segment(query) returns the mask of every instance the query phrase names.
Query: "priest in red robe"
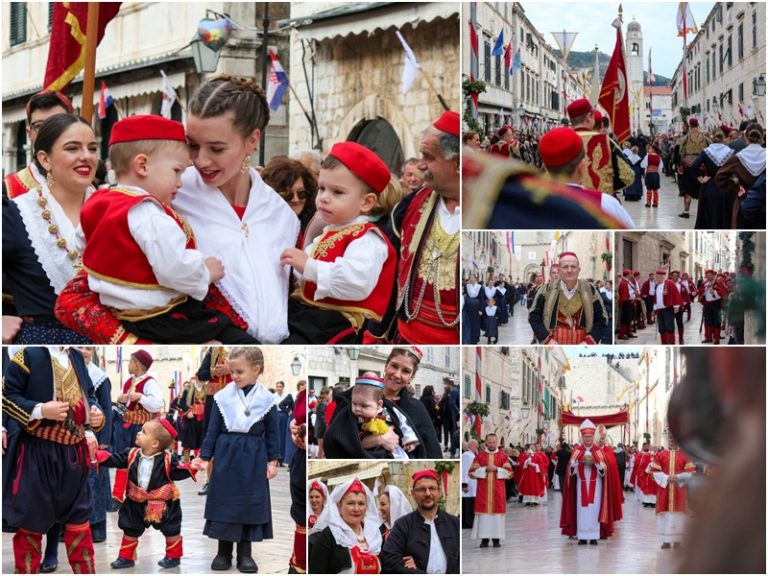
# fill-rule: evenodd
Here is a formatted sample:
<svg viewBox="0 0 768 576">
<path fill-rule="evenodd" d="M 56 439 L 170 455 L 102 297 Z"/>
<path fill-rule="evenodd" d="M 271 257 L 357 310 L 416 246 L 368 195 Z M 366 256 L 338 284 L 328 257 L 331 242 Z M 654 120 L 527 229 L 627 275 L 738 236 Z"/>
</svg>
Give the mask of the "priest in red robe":
<svg viewBox="0 0 768 576">
<path fill-rule="evenodd" d="M 549 463 L 547 458 L 538 445 L 534 445 L 532 449 L 520 456 L 518 463 L 522 469 L 519 486 L 518 486 L 520 493 L 523 497 L 523 503 L 528 507 L 539 505 L 546 494 L 546 487 L 548 483 L 548 467 Z"/>
<path fill-rule="evenodd" d="M 639 493 L 639 499 L 642 503 L 644 507 L 654 507 L 656 504 L 656 488 L 650 472 L 650 467 L 652 460 L 655 455 L 655 451 L 651 451 L 649 443 L 644 443 L 642 449 L 639 460 L 636 463 L 636 486 Z"/>
<path fill-rule="evenodd" d="M 663 450 L 656 455 L 651 464 L 651 472 L 656 488 L 657 503 L 656 507 L 657 529 L 661 542 L 661 549 L 678 548 L 683 538 L 688 513 L 686 485 L 695 471 L 695 466 L 690 460 L 685 453 L 678 449 L 677 441 L 670 434 L 669 439 L 669 450 Z"/>
<path fill-rule="evenodd" d="M 606 502 L 608 507 L 609 512 L 606 517 L 607 521 L 600 524 L 600 539 L 606 539 L 612 535 L 614 530 L 614 523 L 622 519 L 622 506 L 624 499 L 622 484 L 613 448 L 607 441 L 607 432 L 605 426 L 601 424 L 598 428 L 599 432 L 599 437 L 598 444 L 603 452 L 606 463 L 606 468 L 605 481 L 607 485 L 607 489 L 608 497 Z"/>
<path fill-rule="evenodd" d="M 478 452 L 469 470 L 469 477 L 477 479 L 477 487 L 475 505 L 475 518 L 471 534 L 472 540 L 481 539 L 480 548 L 486 548 L 489 544 L 489 540 L 493 540 L 493 547 L 500 547 L 500 542 L 505 535 L 506 499 L 505 480 L 512 476 L 512 468 L 508 458 L 504 451 L 498 449 L 498 437 L 494 434 L 488 434 L 485 439 L 485 448 Z"/>
</svg>

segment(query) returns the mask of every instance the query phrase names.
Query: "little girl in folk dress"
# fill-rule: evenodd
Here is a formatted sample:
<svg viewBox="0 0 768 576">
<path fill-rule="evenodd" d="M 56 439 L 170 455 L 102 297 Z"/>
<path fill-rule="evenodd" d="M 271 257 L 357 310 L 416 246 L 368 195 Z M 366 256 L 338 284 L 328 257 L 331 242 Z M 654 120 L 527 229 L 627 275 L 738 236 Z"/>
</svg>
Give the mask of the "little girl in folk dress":
<svg viewBox="0 0 768 576">
<path fill-rule="evenodd" d="M 215 474 L 211 475 L 206 501 L 204 534 L 219 541 L 218 552 L 211 565 L 212 570 L 226 570 L 231 567 L 234 543 L 237 543 L 237 567 L 240 572 L 249 573 L 257 572 L 258 568 L 251 555 L 251 543 L 273 538 L 269 483 L 277 474 L 277 462 L 280 457 L 276 397 L 258 381 L 264 369 L 263 351 L 256 347 L 238 347 L 231 350 L 229 356 L 230 375 L 233 381 L 215 395 L 210 421 L 199 458 L 195 459 L 192 466 L 204 470 L 211 464 L 215 469 Z"/>
</svg>

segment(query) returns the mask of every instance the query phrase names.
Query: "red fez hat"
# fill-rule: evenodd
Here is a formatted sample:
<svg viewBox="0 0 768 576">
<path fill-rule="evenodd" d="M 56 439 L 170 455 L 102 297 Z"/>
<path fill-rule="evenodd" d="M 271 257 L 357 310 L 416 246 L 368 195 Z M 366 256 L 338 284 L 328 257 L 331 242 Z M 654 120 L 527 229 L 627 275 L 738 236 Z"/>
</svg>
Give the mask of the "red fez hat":
<svg viewBox="0 0 768 576">
<path fill-rule="evenodd" d="M 355 142 L 339 142 L 332 147 L 330 154 L 341 162 L 356 176 L 366 183 L 378 193 L 382 192 L 390 182 L 391 176 L 388 167 L 372 150 Z"/>
<path fill-rule="evenodd" d="M 109 145 L 126 142 L 145 140 L 169 140 L 187 142 L 186 136 L 183 124 L 157 115 L 136 115 L 120 120 L 114 124 L 111 131 Z"/>
<path fill-rule="evenodd" d="M 542 162 L 546 167 L 555 167 L 562 166 L 575 159 L 582 151 L 584 147 L 582 139 L 576 131 L 566 127 L 560 127 L 547 132 L 541 139 L 539 145 L 539 151 Z"/>
<path fill-rule="evenodd" d="M 698 119 L 694 117 L 690 117 L 692 118 L 689 118 L 689 126 L 692 127 L 698 127 L 699 125 Z"/>
<path fill-rule="evenodd" d="M 58 91 L 46 90 L 42 90 L 31 97 L 27 102 L 25 109 L 26 116 L 29 117 L 31 105 L 35 97 L 47 94 L 51 94 L 55 95 L 65 109 L 67 113 L 73 113 L 74 109 L 71 102 L 62 92 Z"/>
<path fill-rule="evenodd" d="M 654 272 L 649 272 L 649 276 L 653 276 L 654 274 Z"/>
<path fill-rule="evenodd" d="M 425 469 L 417 472 L 413 474 L 412 479 L 413 484 L 415 485 L 417 481 L 423 478 L 430 478 L 438 482 L 438 477 L 436 471 L 431 469 Z"/>
<path fill-rule="evenodd" d="M 499 137 L 501 137 L 510 131 L 514 132 L 514 130 L 512 126 L 508 125 L 503 125 L 497 132 Z"/>
<path fill-rule="evenodd" d="M 314 480 L 310 486 L 309 492 L 310 491 L 315 490 L 323 494 L 325 494 L 325 492 L 322 487 L 322 486 L 319 481 L 315 480 Z"/>
<path fill-rule="evenodd" d="M 633 274 L 633 276 L 638 277 L 636 276 L 640 276 L 640 272 L 638 271 L 634 271 Z"/>
<path fill-rule="evenodd" d="M 419 362 L 421 361 L 423 357 L 423 353 L 421 349 L 415 346 L 411 346 L 407 349 L 418 358 Z"/>
<path fill-rule="evenodd" d="M 726 136 L 733 130 L 732 128 L 724 124 L 721 124 L 720 127 L 719 127 Z"/>
<path fill-rule="evenodd" d="M 459 137 L 460 133 L 460 118 L 458 112 L 447 111 L 442 114 L 438 120 L 433 123 L 434 127 L 440 130 L 456 137 Z"/>
<path fill-rule="evenodd" d="M 361 493 L 365 494 L 365 489 L 363 483 L 359 479 L 355 478 L 347 489 L 344 493 L 344 495 L 353 492 Z"/>
<path fill-rule="evenodd" d="M 705 275 L 713 274 L 713 275 L 717 273 L 714 270 L 710 269 L 709 269 L 705 271 Z"/>
<path fill-rule="evenodd" d="M 572 252 L 564 252 L 560 254 L 559 253 L 558 260 L 560 260 L 564 258 L 564 257 L 571 256 L 575 257 L 577 260 L 578 262 L 578 256 L 576 253 Z"/>
<path fill-rule="evenodd" d="M 150 368 L 153 362 L 153 358 L 147 351 L 143 350 L 138 350 L 132 354 L 132 357 L 142 364 L 146 369 Z"/>
<path fill-rule="evenodd" d="M 656 272 L 657 275 L 662 275 L 662 276 L 666 275 L 666 270 L 664 269 L 658 269 Z"/>
<path fill-rule="evenodd" d="M 595 122 L 602 122 L 603 117 L 601 112 L 598 110 L 594 110 L 594 114 Z"/>
<path fill-rule="evenodd" d="M 624 269 L 622 275 L 625 276 L 630 276 L 632 273 L 632 271 L 628 269 Z"/>
<path fill-rule="evenodd" d="M 583 98 L 572 101 L 567 107 L 567 113 L 570 119 L 579 117 L 585 115 L 593 110 L 592 106 L 588 99 Z"/>
<path fill-rule="evenodd" d="M 556 263 L 553 263 L 550 267 L 550 269 L 555 268 L 559 268 L 559 264 L 555 262 Z"/>
<path fill-rule="evenodd" d="M 677 270 L 675 270 L 670 272 L 670 275 L 678 274 L 679 276 L 680 272 Z"/>
<path fill-rule="evenodd" d="M 165 418 L 158 418 L 158 420 L 163 427 L 168 431 L 173 439 L 176 439 L 177 435 L 177 431 L 169 421 Z"/>
</svg>

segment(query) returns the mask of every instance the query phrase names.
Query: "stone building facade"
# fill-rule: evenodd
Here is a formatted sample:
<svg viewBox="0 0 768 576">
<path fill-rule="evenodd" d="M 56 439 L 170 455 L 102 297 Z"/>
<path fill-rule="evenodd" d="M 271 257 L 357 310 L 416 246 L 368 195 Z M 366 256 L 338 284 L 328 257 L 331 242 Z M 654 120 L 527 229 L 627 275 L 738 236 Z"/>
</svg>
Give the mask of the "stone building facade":
<svg viewBox="0 0 768 576">
<path fill-rule="evenodd" d="M 691 250 L 689 244 L 689 235 L 685 232 L 621 232 L 616 234 L 616 256 L 614 264 L 614 269 L 619 277 L 623 269 L 639 270 L 643 278 L 647 277 L 648 272 L 654 271 L 661 267 L 690 272 Z"/>
<path fill-rule="evenodd" d="M 460 101 L 459 36 L 458 3 L 398 3 L 388 4 L 291 2 L 290 19 L 281 25 L 292 27 L 289 77 L 297 97 L 291 99 L 289 113 L 291 150 L 313 148 L 326 155 L 335 142 L 354 140 L 370 147 L 388 164 L 391 171 L 399 172 L 403 160 L 417 156 L 421 132 L 439 117 L 444 110 L 436 93 L 441 95 L 449 109 L 458 110 Z M 422 68 L 411 89 L 401 94 L 401 77 L 406 53 L 395 32 L 399 29 Z M 316 133 L 306 118 L 305 111 L 316 119 Z"/>
</svg>

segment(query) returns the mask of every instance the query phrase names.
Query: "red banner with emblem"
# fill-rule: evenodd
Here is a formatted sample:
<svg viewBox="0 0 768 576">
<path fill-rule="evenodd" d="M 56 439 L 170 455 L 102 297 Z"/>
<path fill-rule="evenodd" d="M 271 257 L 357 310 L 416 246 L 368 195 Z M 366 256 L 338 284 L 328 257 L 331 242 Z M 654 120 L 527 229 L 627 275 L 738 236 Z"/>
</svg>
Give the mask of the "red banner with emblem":
<svg viewBox="0 0 768 576">
<path fill-rule="evenodd" d="M 616 44 L 603 81 L 598 102 L 607 112 L 611 120 L 612 129 L 620 143 L 630 137 L 629 88 L 627 80 L 626 63 L 624 58 L 622 32 L 619 24 L 617 28 Z"/>
</svg>

